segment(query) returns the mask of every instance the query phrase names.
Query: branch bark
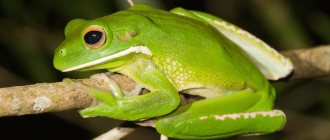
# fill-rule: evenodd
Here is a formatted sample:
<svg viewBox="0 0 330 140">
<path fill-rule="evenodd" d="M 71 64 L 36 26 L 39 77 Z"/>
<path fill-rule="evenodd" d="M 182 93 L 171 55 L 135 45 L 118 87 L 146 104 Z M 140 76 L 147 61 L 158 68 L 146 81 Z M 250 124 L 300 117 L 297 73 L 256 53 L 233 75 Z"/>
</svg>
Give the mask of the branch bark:
<svg viewBox="0 0 330 140">
<path fill-rule="evenodd" d="M 318 77 L 326 76 L 330 75 L 330 45 L 322 45 L 324 46 L 319 46 L 314 48 L 297 50 L 287 51 L 283 52 L 283 54 L 290 58 L 294 66 L 294 70 L 292 74 L 291 74 L 289 78 L 292 79 L 300 79 Z"/>
<path fill-rule="evenodd" d="M 16 116 L 28 114 L 34 114 L 73 109 L 80 109 L 88 107 L 92 105 L 96 102 L 94 98 L 89 95 L 87 91 L 82 88 L 80 83 L 102 89 L 108 90 L 108 85 L 106 84 L 105 79 L 100 76 L 95 75 L 88 79 L 81 79 L 73 80 L 74 82 L 64 79 L 63 82 L 53 83 L 41 83 L 33 85 L 10 87 L 0 89 L 0 117 L 5 116 Z M 325 76 L 330 74 L 330 45 L 322 46 L 310 49 L 287 51 L 282 53 L 291 59 L 294 65 L 294 72 L 289 76 L 290 80 L 295 79 L 309 78 L 316 77 Z M 121 88 L 126 91 L 133 91 L 137 84 L 132 80 L 125 76 L 117 74 L 109 75 L 109 76 L 118 83 Z"/>
<path fill-rule="evenodd" d="M 109 90 L 106 80 L 108 80 L 105 74 L 97 74 L 92 76 L 88 79 L 78 79 L 74 80 L 68 79 L 64 79 L 63 82 L 51 83 L 39 83 L 34 85 L 18 86 L 14 87 L 0 88 L 0 117 L 5 116 L 18 116 L 28 114 L 36 114 L 40 113 L 60 111 L 74 109 L 79 109 L 86 108 L 92 105 L 97 101 L 93 97 L 89 95 L 87 91 L 82 85 L 86 85 L 104 90 Z M 118 83 L 119 86 L 125 91 L 132 91 L 135 89 L 136 83 L 127 77 L 117 74 L 110 74 L 109 77 Z"/>
</svg>

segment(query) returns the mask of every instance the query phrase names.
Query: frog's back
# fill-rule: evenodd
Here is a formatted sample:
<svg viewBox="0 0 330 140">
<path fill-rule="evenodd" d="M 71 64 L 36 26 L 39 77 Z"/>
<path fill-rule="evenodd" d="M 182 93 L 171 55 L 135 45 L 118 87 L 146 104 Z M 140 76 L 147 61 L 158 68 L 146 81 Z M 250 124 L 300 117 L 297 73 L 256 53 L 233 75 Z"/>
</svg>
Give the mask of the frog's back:
<svg viewBox="0 0 330 140">
<path fill-rule="evenodd" d="M 161 67 L 172 82 L 180 90 L 195 89 L 197 88 L 210 90 L 207 92 L 213 92 L 209 89 L 213 89 L 217 93 L 226 91 L 227 92 L 234 92 L 248 86 L 252 88 L 258 89 L 260 85 L 267 83 L 266 80 L 259 70 L 243 53 L 238 46 L 226 38 L 212 27 L 201 22 L 191 19 L 183 17 L 177 18 L 171 17 L 167 20 L 153 20 L 153 22 L 165 32 L 159 33 L 161 37 L 153 41 L 159 43 L 161 40 L 165 42 L 158 44 L 149 44 L 152 50 L 154 46 L 155 58 L 155 62 Z M 168 21 L 171 20 L 172 22 L 165 23 L 162 21 Z M 162 18 L 169 17 L 167 16 L 162 16 Z"/>
<path fill-rule="evenodd" d="M 187 90 L 191 93 L 191 89 L 197 92 L 192 94 L 201 94 L 197 93 L 206 91 L 211 94 L 205 96 L 219 96 L 213 93 L 219 93 L 224 94 L 229 93 L 233 93 L 248 87 L 254 89 L 258 89 L 260 85 L 267 83 L 266 80 L 260 72 L 232 42 L 225 40 L 207 44 L 204 42 L 210 38 L 207 38 L 203 41 L 198 41 L 196 45 L 188 45 L 184 47 L 181 46 L 175 47 L 176 42 L 167 47 L 172 48 L 167 51 L 171 51 L 167 57 L 160 57 L 161 59 L 156 58 L 156 62 L 160 65 L 164 72 L 175 86 L 176 86 L 178 90 Z M 164 50 L 159 53 L 166 51 Z"/>
<path fill-rule="evenodd" d="M 145 10 L 136 10 L 132 9 L 127 11 L 118 13 L 117 16 L 121 18 L 125 15 L 138 15 L 146 21 L 140 24 L 138 20 L 133 24 L 137 24 L 140 26 L 145 26 L 143 31 L 139 32 L 137 38 L 141 43 L 149 48 L 153 54 L 153 60 L 164 72 L 168 78 L 178 90 L 188 90 L 193 89 L 208 90 L 208 92 L 213 94 L 205 96 L 219 96 L 212 93 L 228 93 L 237 91 L 247 87 L 258 89 L 260 85 L 264 84 L 266 80 L 254 64 L 250 62 L 240 49 L 240 48 L 213 28 L 213 27 L 205 23 L 189 18 L 160 10 L 153 11 Z"/>
</svg>

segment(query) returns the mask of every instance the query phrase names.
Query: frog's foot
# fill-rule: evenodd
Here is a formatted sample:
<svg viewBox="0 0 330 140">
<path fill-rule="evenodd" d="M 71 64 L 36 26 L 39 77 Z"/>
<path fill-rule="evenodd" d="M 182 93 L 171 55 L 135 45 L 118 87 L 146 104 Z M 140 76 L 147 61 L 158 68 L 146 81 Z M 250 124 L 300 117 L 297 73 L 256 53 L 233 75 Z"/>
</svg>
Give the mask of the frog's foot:
<svg viewBox="0 0 330 140">
<path fill-rule="evenodd" d="M 95 98 L 95 100 L 92 106 L 87 108 L 80 111 L 80 113 L 83 117 L 102 116 L 107 116 L 108 113 L 115 112 L 118 108 L 119 100 L 125 97 L 125 96 L 121 90 L 120 86 L 114 80 L 110 78 L 105 74 L 97 74 L 90 78 L 94 79 L 101 80 L 105 82 L 107 86 L 107 89 L 100 89 L 82 84 L 80 84 L 80 88 L 81 87 L 89 92 L 89 94 Z"/>
<path fill-rule="evenodd" d="M 124 95 L 119 85 L 116 81 L 109 77 L 109 76 L 113 74 L 114 73 L 107 72 L 109 73 L 102 73 L 96 74 L 91 76 L 91 79 L 95 79 L 100 81 L 104 81 L 106 84 L 109 91 L 113 93 L 114 96 L 118 98 L 119 97 L 123 97 Z M 86 89 L 90 91 L 90 88 L 88 88 Z"/>
<path fill-rule="evenodd" d="M 280 130 L 285 125 L 285 116 L 283 112 L 279 110 L 271 110 L 272 105 L 267 103 L 267 96 L 262 96 L 265 98 L 260 98 L 259 93 L 250 92 L 253 90 L 248 89 L 237 93 L 219 97 L 200 100 L 190 103 L 180 107 L 175 111 L 168 115 L 160 118 L 156 121 L 156 128 L 158 132 L 169 137 L 172 137 L 182 139 L 208 139 L 223 138 L 232 136 L 256 133 L 268 133 Z"/>
<path fill-rule="evenodd" d="M 106 116 L 108 113 L 113 112 L 117 109 L 118 103 L 117 99 L 116 98 L 111 92 L 99 90 L 99 89 L 89 87 L 85 87 L 89 92 L 89 94 L 96 98 L 96 103 L 95 103 L 90 107 L 84 109 L 80 111 L 80 114 L 84 117 L 102 116 Z"/>
<path fill-rule="evenodd" d="M 189 119 L 179 115 L 171 118 L 160 119 L 156 124 L 157 131 L 167 136 L 172 137 L 183 139 L 208 139 L 221 138 L 233 136 L 238 135 L 263 134 L 273 132 L 282 129 L 283 125 L 285 122 L 285 116 L 283 112 L 279 110 L 272 110 L 268 111 L 248 112 L 240 113 L 236 113 L 219 115 L 215 114 L 209 115 L 195 115 L 189 116 Z"/>
</svg>

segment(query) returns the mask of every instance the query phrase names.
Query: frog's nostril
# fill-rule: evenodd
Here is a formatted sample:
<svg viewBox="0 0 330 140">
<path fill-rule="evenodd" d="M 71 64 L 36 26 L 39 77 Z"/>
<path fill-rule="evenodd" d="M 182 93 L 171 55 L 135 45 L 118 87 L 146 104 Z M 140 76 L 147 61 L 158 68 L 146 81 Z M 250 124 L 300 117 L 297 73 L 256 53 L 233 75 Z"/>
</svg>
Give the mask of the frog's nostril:
<svg viewBox="0 0 330 140">
<path fill-rule="evenodd" d="M 60 54 L 65 55 L 66 54 L 66 50 L 65 49 L 61 49 L 59 50 Z"/>
</svg>

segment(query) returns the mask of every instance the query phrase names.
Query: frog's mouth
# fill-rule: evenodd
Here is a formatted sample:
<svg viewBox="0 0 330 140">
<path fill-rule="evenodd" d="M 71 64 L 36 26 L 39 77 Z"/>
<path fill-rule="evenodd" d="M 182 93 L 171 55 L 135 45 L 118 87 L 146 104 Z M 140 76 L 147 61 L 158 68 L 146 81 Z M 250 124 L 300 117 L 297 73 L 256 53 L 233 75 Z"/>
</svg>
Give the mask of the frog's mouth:
<svg viewBox="0 0 330 140">
<path fill-rule="evenodd" d="M 87 63 L 82 64 L 75 66 L 62 70 L 62 72 L 68 72 L 81 69 L 88 67 L 89 67 L 103 63 L 114 59 L 128 55 L 132 53 L 137 53 L 146 54 L 144 55 L 152 56 L 152 52 L 145 46 L 133 46 L 123 51 L 116 53 L 112 55 L 95 60 Z"/>
</svg>

